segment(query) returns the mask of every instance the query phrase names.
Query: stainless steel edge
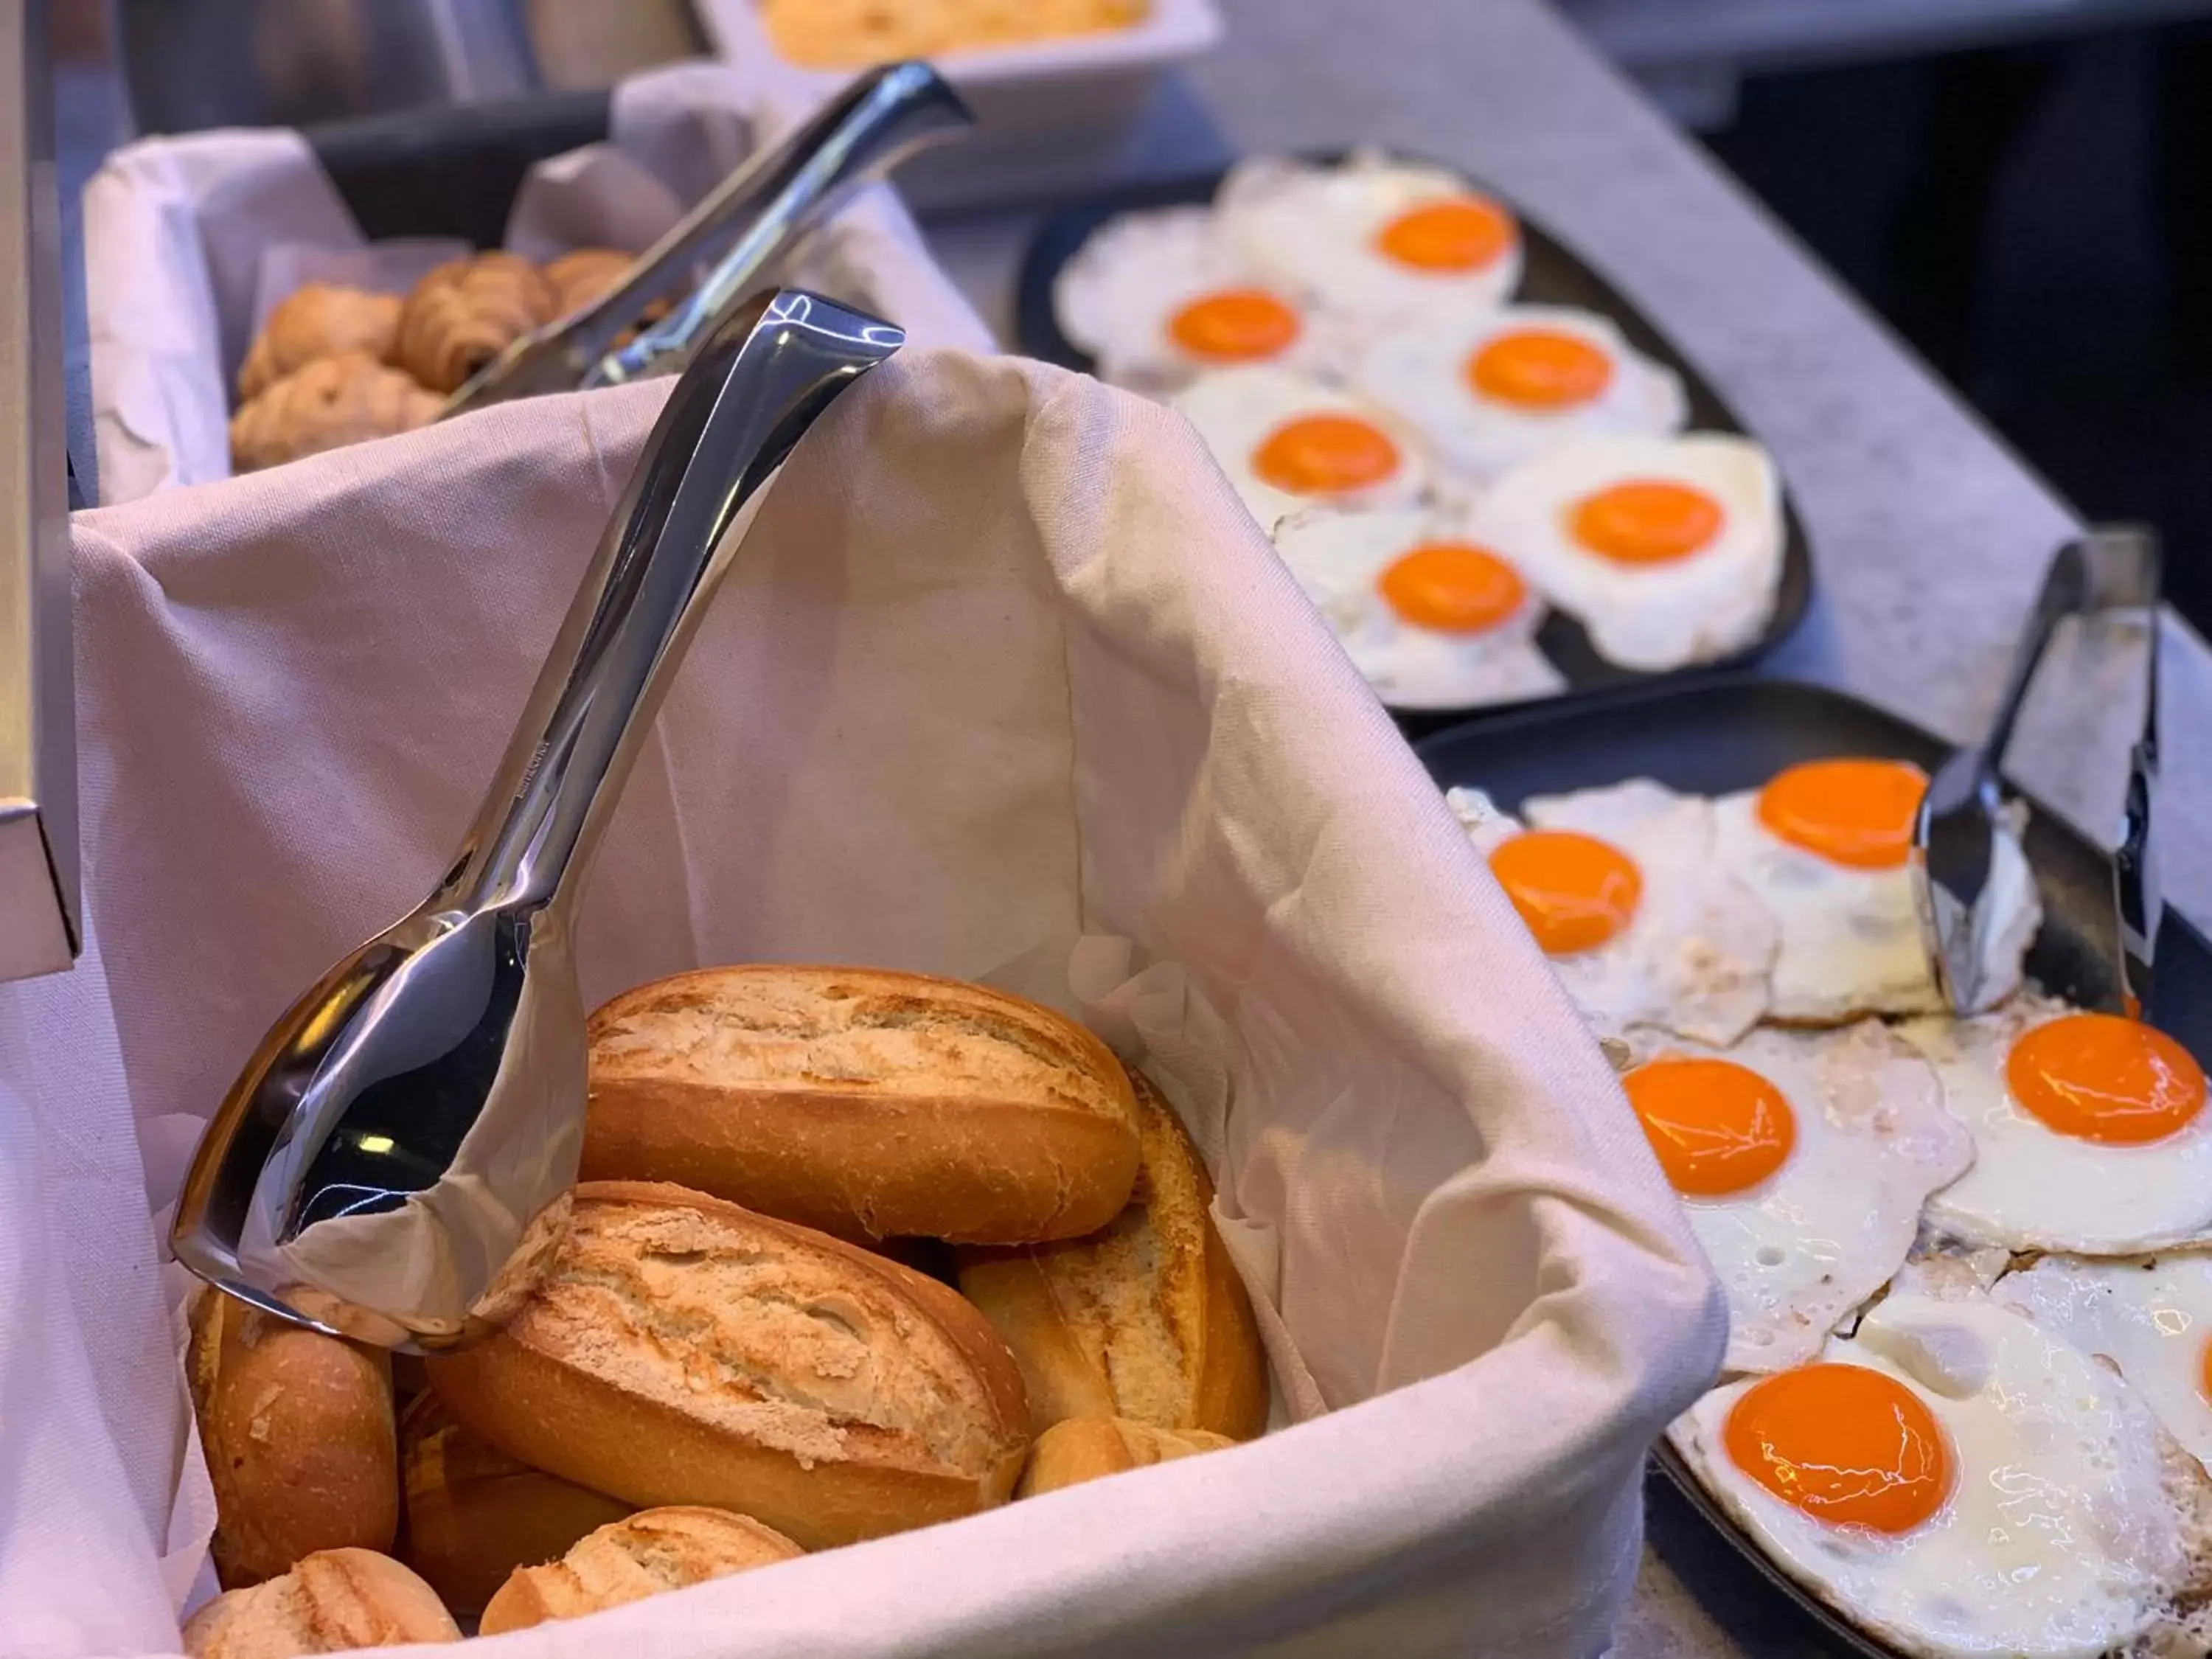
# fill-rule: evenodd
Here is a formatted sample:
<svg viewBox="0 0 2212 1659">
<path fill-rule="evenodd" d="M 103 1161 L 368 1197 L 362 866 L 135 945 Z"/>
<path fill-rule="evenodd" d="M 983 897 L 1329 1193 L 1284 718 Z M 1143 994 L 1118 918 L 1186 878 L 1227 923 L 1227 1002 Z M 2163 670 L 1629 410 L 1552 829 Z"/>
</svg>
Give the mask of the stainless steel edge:
<svg viewBox="0 0 2212 1659">
<path fill-rule="evenodd" d="M 60 288 L 60 237 L 53 157 L 49 21 L 46 0 L 0 0 L 0 981 L 64 970 L 80 947 L 73 664 L 66 511 L 67 471 Z"/>
</svg>

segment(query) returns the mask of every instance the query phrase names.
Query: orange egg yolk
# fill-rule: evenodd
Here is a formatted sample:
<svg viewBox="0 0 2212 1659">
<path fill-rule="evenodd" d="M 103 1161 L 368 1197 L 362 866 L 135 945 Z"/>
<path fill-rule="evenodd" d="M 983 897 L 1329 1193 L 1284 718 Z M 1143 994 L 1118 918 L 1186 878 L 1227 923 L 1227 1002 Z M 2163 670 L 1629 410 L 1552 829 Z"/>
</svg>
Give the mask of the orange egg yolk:
<svg viewBox="0 0 2212 1659">
<path fill-rule="evenodd" d="M 1484 549 L 1468 544 L 1446 543 L 1421 545 L 1403 555 L 1383 571 L 1377 583 L 1383 598 L 1399 617 L 1414 625 L 1447 633 L 1474 634 L 1492 629 L 1519 612 L 1526 599 L 1526 586 L 1512 565 Z"/>
<path fill-rule="evenodd" d="M 1642 894 L 1642 878 L 1637 865 L 1625 852 L 1598 838 L 1573 831 L 1540 830 L 1523 832 L 1501 843 L 1489 856 L 1492 871 L 1542 949 L 1550 956 L 1569 955 L 1598 947 L 1619 933 L 1630 922 Z"/>
<path fill-rule="evenodd" d="M 1401 462 L 1397 447 L 1388 434 L 1357 416 L 1331 414 L 1304 416 L 1289 422 L 1273 430 L 1254 453 L 1253 470 L 1264 483 L 1294 495 L 1340 495 L 1381 483 L 1395 473 Z"/>
<path fill-rule="evenodd" d="M 1592 551 L 1621 563 L 1638 565 L 1668 562 L 1690 556 L 1707 545 L 1721 530 L 1724 516 L 1721 504 L 1701 489 L 1667 480 L 1632 480 L 1611 486 L 1577 502 L 1571 514 L 1570 531 L 1575 540 Z"/>
<path fill-rule="evenodd" d="M 1765 1180 L 1782 1166 L 1795 1145 L 1795 1117 L 1783 1093 L 1765 1076 L 1726 1059 L 1667 1055 L 1638 1067 L 1624 1077 L 1624 1088 L 1672 1185 L 1684 1195 L 1712 1196 L 1740 1192 Z"/>
<path fill-rule="evenodd" d="M 1868 870 L 1900 867 L 1910 856 L 1915 819 L 1928 783 L 1925 775 L 1908 763 L 1846 757 L 1802 763 L 1779 773 L 1759 793 L 1755 809 L 1760 823 L 1778 839 L 1841 866 Z"/>
<path fill-rule="evenodd" d="M 1170 320 L 1168 331 L 1174 343 L 1194 356 L 1218 362 L 1254 361 L 1275 356 L 1293 343 L 1301 330 L 1298 316 L 1288 305 L 1262 289 L 1245 289 L 1223 291 L 1201 296 L 1182 307 Z"/>
<path fill-rule="evenodd" d="M 2145 1024 L 2115 1015 L 2078 1012 L 2033 1028 L 2014 1042 L 2005 1068 L 2011 1095 L 2022 1109 L 2061 1134 L 2103 1144 L 2136 1145 L 2163 1139 L 2191 1123 L 2203 1108 L 2207 1096 L 2206 1075 L 2193 1057 L 2176 1040 Z"/>
<path fill-rule="evenodd" d="M 1505 254 L 1516 238 L 1511 217 L 1494 202 L 1472 196 L 1430 202 L 1405 212 L 1386 224 L 1376 235 L 1376 247 L 1391 259 L 1418 270 L 1462 274 L 1488 266 Z"/>
<path fill-rule="evenodd" d="M 2199 1365 L 2200 1371 L 2199 1388 L 2208 1403 L 2212 1403 L 2212 1338 L 2208 1338 L 2200 1356 Z"/>
<path fill-rule="evenodd" d="M 1892 1535 L 1909 1531 L 1934 1516 L 1952 1488 L 1952 1454 L 1931 1410 L 1918 1395 L 1887 1374 L 1850 1364 L 1820 1363 L 1771 1376 L 1747 1389 L 1730 1409 L 1723 1436 L 1728 1455 L 1745 1474 L 1786 1504 L 1826 1523 L 1860 1525 Z"/>
<path fill-rule="evenodd" d="M 1487 341 L 1468 362 L 1468 380 L 1478 395 L 1518 408 L 1540 411 L 1562 410 L 1588 404 L 1601 395 L 1613 377 L 1613 362 L 1601 349 L 1578 336 L 1558 330 L 1532 329 L 1502 333 Z"/>
</svg>

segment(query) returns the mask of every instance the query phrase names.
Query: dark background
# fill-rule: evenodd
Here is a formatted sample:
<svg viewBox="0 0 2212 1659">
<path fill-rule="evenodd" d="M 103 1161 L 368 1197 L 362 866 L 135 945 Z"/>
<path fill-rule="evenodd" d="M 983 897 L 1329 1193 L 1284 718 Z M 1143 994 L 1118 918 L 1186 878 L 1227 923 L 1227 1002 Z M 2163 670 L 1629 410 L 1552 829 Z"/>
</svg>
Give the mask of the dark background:
<svg viewBox="0 0 2212 1659">
<path fill-rule="evenodd" d="M 1742 82 L 1734 118 L 1702 135 L 1711 150 L 1954 384 L 2086 517 L 2149 520 L 2166 535 L 2172 597 L 2201 629 L 2212 624 L 2212 25 L 2192 24 L 1884 64 L 1756 76 Z"/>
</svg>

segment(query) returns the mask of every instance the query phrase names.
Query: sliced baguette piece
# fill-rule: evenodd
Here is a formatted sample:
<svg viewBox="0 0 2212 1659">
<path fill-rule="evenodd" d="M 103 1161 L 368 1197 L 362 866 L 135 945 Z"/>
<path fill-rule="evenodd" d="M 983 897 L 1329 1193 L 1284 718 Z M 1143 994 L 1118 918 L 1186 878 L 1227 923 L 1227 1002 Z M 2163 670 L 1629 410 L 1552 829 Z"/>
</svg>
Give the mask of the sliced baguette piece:
<svg viewBox="0 0 2212 1659">
<path fill-rule="evenodd" d="M 541 1283 L 505 1329 L 474 1347 L 428 1362 L 432 1387 L 456 1420 L 521 1462 L 642 1507 L 694 1504 L 748 1514 L 810 1549 L 829 1547 L 969 1514 L 1007 1498 L 1029 1446 L 1029 1426 L 1019 1370 L 988 1321 L 946 1285 L 855 1246 L 681 1188 L 652 1183 L 589 1183 L 576 1188 L 569 1231 Z"/>
<path fill-rule="evenodd" d="M 390 1366 L 386 1355 L 284 1322 L 210 1288 L 203 1291 L 191 1309 L 186 1362 L 188 1381 L 218 1510 L 212 1552 L 222 1583 L 234 1589 L 283 1574 L 312 1553 L 349 1548 L 390 1552 L 399 1516 L 398 1462 Z"/>
<path fill-rule="evenodd" d="M 591 1613 L 799 1556 L 803 1552 L 792 1540 L 750 1517 L 702 1506 L 669 1506 L 647 1510 L 600 1528 L 578 1541 L 557 1561 L 518 1568 L 490 1601 L 480 1622 L 479 1635 L 495 1635 Z"/>
<path fill-rule="evenodd" d="M 965 981 L 883 969 L 764 964 L 702 969 L 642 985 L 608 1002 L 590 1018 L 590 1103 L 581 1170 L 586 1180 L 667 1180 L 857 1242 L 911 1235 L 976 1243 L 1020 1243 L 1079 1236 L 1104 1224 L 1126 1204 L 1139 1159 L 1130 1085 L 1111 1051 L 1082 1026 L 1040 1005 Z"/>
<path fill-rule="evenodd" d="M 1121 1417 L 1174 1431 L 1204 1431 L 1248 1439 L 1263 1429 L 1269 1401 L 1267 1366 L 1252 1308 L 1211 1218 L 1212 1185 L 1177 1118 L 1148 1079 L 1135 1079 L 1143 1167 L 1131 1204 L 1110 1225 L 1091 1237 L 1012 1250 L 960 1251 L 959 1288 L 995 1325 L 1021 1365 L 1034 1421 L 1039 1431 L 1073 1417 Z"/>
<path fill-rule="evenodd" d="M 434 1395 L 426 1394 L 411 1401 L 399 1422 L 405 1510 L 400 1554 L 457 1615 L 477 1615 L 518 1568 L 552 1560 L 590 1534 L 630 1514 L 632 1506 L 516 1461 L 453 1420 Z"/>
<path fill-rule="evenodd" d="M 285 1574 L 218 1596 L 195 1613 L 183 1629 L 184 1646 L 189 1659 L 285 1659 L 365 1648 L 460 1641 L 463 1634 L 428 1584 L 398 1561 L 364 1548 L 342 1548 L 308 1554 Z"/>
<path fill-rule="evenodd" d="M 1109 1475 L 1227 1447 L 1238 1443 L 1226 1436 L 1200 1430 L 1176 1432 L 1120 1418 L 1081 1418 L 1065 1420 L 1050 1427 L 1037 1440 L 1017 1489 L 1016 1498 L 1024 1498 Z"/>
</svg>

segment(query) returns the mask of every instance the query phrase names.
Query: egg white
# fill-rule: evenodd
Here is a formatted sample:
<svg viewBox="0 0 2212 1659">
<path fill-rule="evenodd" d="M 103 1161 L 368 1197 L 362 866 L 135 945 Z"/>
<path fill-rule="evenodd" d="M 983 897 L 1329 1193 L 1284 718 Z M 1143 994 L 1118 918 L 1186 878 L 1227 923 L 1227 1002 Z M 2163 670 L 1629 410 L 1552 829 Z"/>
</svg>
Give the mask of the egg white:
<svg viewBox="0 0 2212 1659">
<path fill-rule="evenodd" d="M 2149 1259 L 2095 1260 L 2051 1255 L 1997 1281 L 1991 1297 L 2081 1350 L 2111 1360 L 2159 1418 L 2168 1432 L 2202 1462 L 2212 1467 L 2212 1402 L 2205 1393 L 2204 1357 L 2212 1335 L 2212 1255 L 2179 1254 Z"/>
<path fill-rule="evenodd" d="M 1671 438 L 1579 436 L 1566 438 L 1502 475 L 1477 507 L 1476 537 L 1522 567 L 1556 606 L 1579 618 L 1600 655 L 1623 667 L 1656 672 L 1723 657 L 1754 641 L 1773 614 L 1783 563 L 1783 527 L 1777 477 L 1764 449 L 1748 440 L 1711 433 Z M 1723 525 L 1710 544 L 1679 559 L 1639 566 L 1616 562 L 1579 544 L 1568 524 L 1581 501 L 1613 485 L 1639 480 L 1667 480 L 1703 490 L 1723 506 Z"/>
<path fill-rule="evenodd" d="M 1781 943 L 1773 969 L 1771 1018 L 1793 1022 L 1831 1024 L 1866 1013 L 1917 1014 L 1944 1009 L 1921 928 L 1910 866 L 1867 869 L 1840 864 L 1773 835 L 1759 819 L 1755 790 L 1722 797 L 1715 802 L 1719 856 L 1778 920 Z M 2021 984 L 2025 956 L 2040 925 L 2041 911 L 2033 874 L 2021 846 L 2026 810 L 2021 807 L 2001 830 L 1993 860 L 1989 901 L 1995 921 L 1984 940 L 1982 1002 L 1991 1006 L 2010 996 Z"/>
<path fill-rule="evenodd" d="M 1746 1066 L 1771 1082 L 1790 1104 L 1797 1134 L 1785 1162 L 1769 1179 L 1737 1194 L 1680 1197 L 1691 1227 L 1723 1281 L 1729 1305 L 1729 1340 L 1723 1368 L 1729 1372 L 1771 1372 L 1810 1362 L 1844 1317 L 1889 1280 L 1913 1248 L 1922 1206 L 1930 1194 L 1958 1178 L 1973 1160 L 1972 1139 L 1945 1110 L 1941 1086 L 1927 1062 L 1877 1021 L 1829 1031 L 1754 1030 L 1726 1051 L 1647 1036 L 1632 1048 L 1637 1064 L 1670 1054 L 1717 1058 Z"/>
<path fill-rule="evenodd" d="M 1354 387 L 1423 433 L 1443 459 L 1480 480 L 1492 479 L 1568 436 L 1599 434 L 1670 435 L 1680 430 L 1686 418 L 1686 400 L 1678 375 L 1633 349 L 1610 319 L 1576 309 L 1523 305 L 1467 317 L 1446 313 L 1409 319 L 1379 334 L 1352 363 L 1349 380 Z M 1471 382 L 1468 366 L 1483 347 L 1499 335 L 1540 330 L 1576 337 L 1601 351 L 1612 366 L 1612 377 L 1598 396 L 1588 403 L 1555 410 L 1530 410 L 1486 396 Z"/>
<path fill-rule="evenodd" d="M 1777 937 L 1771 917 L 1714 860 L 1711 804 L 1645 779 L 1527 802 L 1523 808 L 1535 827 L 1580 831 L 1617 847 L 1636 862 L 1644 884 L 1637 908 L 1620 933 L 1592 950 L 1549 958 L 1577 1008 L 1598 1034 L 1614 1037 L 1650 1025 L 1683 1037 L 1723 1044 L 1741 1037 L 1763 1013 Z M 1475 847 L 1486 856 L 1524 827 L 1477 790 L 1455 788 L 1447 796 Z"/>
<path fill-rule="evenodd" d="M 1189 420 L 1231 483 L 1264 530 L 1272 531 L 1283 518 L 1304 508 L 1322 505 L 1347 509 L 1403 506 L 1422 501 L 1432 471 L 1421 439 L 1387 412 L 1311 377 L 1267 364 L 1206 371 L 1170 399 L 1170 405 Z M 1295 418 L 1320 415 L 1344 415 L 1362 420 L 1386 432 L 1396 447 L 1400 463 L 1395 473 L 1370 487 L 1344 494 L 1317 496 L 1289 493 L 1261 479 L 1254 469 L 1254 454 L 1275 430 Z"/>
<path fill-rule="evenodd" d="M 2174 1601 L 2202 1575 L 2205 1521 L 2204 1474 L 2165 1437 L 2149 1408 L 2123 1380 L 2065 1342 L 1990 1302 L 1892 1296 L 1866 1313 L 1853 1338 L 1830 1340 L 1824 1359 L 1872 1368 L 1910 1386 L 1933 1413 L 1950 1446 L 1956 1475 L 1948 1498 L 1929 1521 L 1899 1535 L 1823 1522 L 1780 1500 L 1737 1468 L 1724 1446 L 1727 1414 L 1752 1382 L 1732 1383 L 1705 1395 L 1669 1432 L 1705 1489 L 1784 1571 L 1858 1626 L 1907 1654 L 1948 1659 L 2019 1654 L 2036 1659 L 2087 1659 L 2146 1637 L 2175 1620 Z"/>
<path fill-rule="evenodd" d="M 1232 167 L 1216 193 L 1215 206 L 1224 230 L 1237 248 L 1272 280 L 1322 306 L 1375 319 L 1445 304 L 1464 309 L 1486 309 L 1504 302 L 1519 285 L 1523 261 L 1519 237 L 1490 265 L 1468 272 L 1433 272 L 1407 266 L 1378 251 L 1376 238 L 1398 217 L 1430 202 L 1481 194 L 1446 169 L 1362 151 L 1332 167 L 1279 156 L 1254 156 Z"/>
<path fill-rule="evenodd" d="M 1120 215 L 1096 230 L 1056 275 L 1052 292 L 1055 319 L 1066 339 L 1095 358 L 1099 378 L 1150 396 L 1164 397 L 1218 363 L 1191 353 L 1176 340 L 1170 328 L 1179 312 L 1196 300 L 1226 290 L 1250 288 L 1275 291 L 1251 263 L 1220 232 L 1210 207 L 1182 206 Z M 1324 344 L 1331 331 L 1325 319 L 1302 313 L 1299 333 L 1272 362 L 1308 373 L 1335 361 Z M 1298 310 L 1288 292 L 1277 295 Z"/>
<path fill-rule="evenodd" d="M 1948 1108 L 1967 1128 L 1977 1144 L 1977 1164 L 1966 1176 L 1930 1201 L 1926 1215 L 1931 1229 L 1963 1243 L 2105 1255 L 2130 1255 L 2212 1242 L 2212 1107 L 2167 1138 L 2142 1145 L 2105 1144 L 2060 1133 L 2014 1102 L 2006 1080 L 2006 1063 L 2013 1042 L 2027 1030 L 2074 1011 L 2058 1000 L 2029 990 L 1992 1013 L 1961 1022 L 1939 1018 L 1906 1022 L 1899 1034 L 1926 1054 L 1942 1079 Z"/>
<path fill-rule="evenodd" d="M 1421 544 L 1465 541 L 1465 530 L 1452 516 L 1416 507 L 1352 514 L 1312 507 L 1283 520 L 1273 532 L 1276 549 L 1384 703 L 1405 709 L 1438 709 L 1488 705 L 1555 695 L 1565 689 L 1565 680 L 1537 648 L 1533 637 L 1544 612 L 1533 587 L 1516 614 L 1480 633 L 1457 634 L 1425 628 L 1401 617 L 1380 592 L 1379 578 L 1397 559 Z"/>
</svg>

